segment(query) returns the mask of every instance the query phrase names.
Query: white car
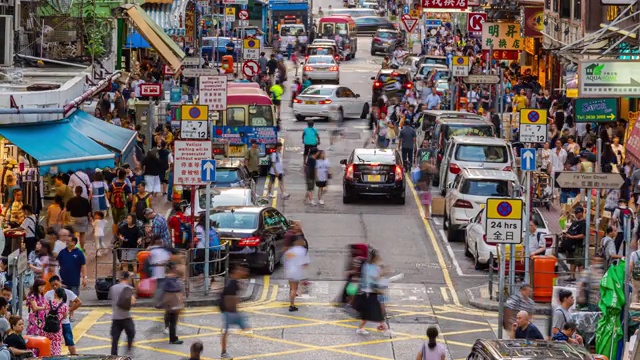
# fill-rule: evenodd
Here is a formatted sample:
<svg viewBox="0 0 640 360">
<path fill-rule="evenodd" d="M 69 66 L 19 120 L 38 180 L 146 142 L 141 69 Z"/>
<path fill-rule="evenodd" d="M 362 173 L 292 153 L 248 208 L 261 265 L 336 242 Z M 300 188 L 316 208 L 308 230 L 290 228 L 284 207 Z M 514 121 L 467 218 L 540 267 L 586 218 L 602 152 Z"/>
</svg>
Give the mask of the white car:
<svg viewBox="0 0 640 360">
<path fill-rule="evenodd" d="M 302 74 L 304 78 L 305 74 L 311 81 L 330 81 L 339 84 L 340 77 L 339 66 L 335 59 L 331 56 L 325 55 L 312 55 L 306 59 L 303 65 L 303 70 Z"/>
<path fill-rule="evenodd" d="M 410 77 L 410 78 L 414 78 L 416 74 L 419 69 L 418 65 L 420 60 L 420 56 L 408 56 L 405 60 L 401 68 L 405 68 L 409 71 Z"/>
<path fill-rule="evenodd" d="M 492 258 L 497 261 L 497 248 L 495 244 L 487 243 L 485 233 L 486 219 L 486 210 L 483 209 L 471 220 L 465 231 L 465 256 L 473 258 L 476 270 L 490 265 L 488 261 Z M 546 244 L 547 249 L 546 254 L 548 255 L 553 252 L 553 243 L 555 236 L 551 235 L 546 237 L 546 235 L 550 234 L 548 224 L 537 209 L 534 207 L 530 217 L 537 226 L 537 231 L 545 236 Z M 523 229 L 523 231 L 529 230 L 527 225 L 527 229 Z"/>
<path fill-rule="evenodd" d="M 307 117 L 322 117 L 333 120 L 339 120 L 349 118 L 366 118 L 369 112 L 369 105 L 364 98 L 347 87 L 338 85 L 312 85 L 295 98 L 293 102 L 293 112 L 297 121 L 303 121 Z"/>
<path fill-rule="evenodd" d="M 440 166 L 439 185 L 441 191 L 441 195 L 446 195 L 448 184 L 454 181 L 455 177 L 461 172 L 463 168 L 478 168 L 494 170 L 512 171 L 515 167 L 515 160 L 511 144 L 504 139 L 466 135 L 460 135 L 451 137 L 445 148 Z"/>
<path fill-rule="evenodd" d="M 448 184 L 448 192 L 445 199 L 444 229 L 448 231 L 448 242 L 462 240 L 462 231 L 469 224 L 469 220 L 475 216 L 480 210 L 484 208 L 488 198 L 499 198 L 503 197 L 507 198 L 520 197 L 521 187 L 515 173 L 511 171 L 490 170 L 469 168 L 463 168 L 452 183 Z"/>
<path fill-rule="evenodd" d="M 448 80 L 450 76 L 450 72 L 448 67 L 442 65 L 436 64 L 422 64 L 416 72 L 413 72 L 414 76 L 414 82 L 422 81 L 424 79 L 429 75 L 432 70 L 436 70 L 435 79 L 436 81 L 443 80 Z"/>
</svg>

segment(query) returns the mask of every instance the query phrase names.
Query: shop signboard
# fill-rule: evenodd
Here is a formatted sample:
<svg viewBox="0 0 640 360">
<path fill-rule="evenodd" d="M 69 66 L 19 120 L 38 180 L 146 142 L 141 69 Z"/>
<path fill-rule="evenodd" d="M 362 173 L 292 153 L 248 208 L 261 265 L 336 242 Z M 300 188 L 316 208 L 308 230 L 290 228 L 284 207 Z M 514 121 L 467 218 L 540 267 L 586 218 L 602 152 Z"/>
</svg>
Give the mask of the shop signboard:
<svg viewBox="0 0 640 360">
<path fill-rule="evenodd" d="M 519 56 L 519 51 L 515 50 L 492 50 L 494 51 L 486 50 L 482 50 L 482 56 L 485 60 L 489 53 L 491 56 L 494 60 L 518 60 Z"/>
<path fill-rule="evenodd" d="M 426 11 L 426 9 L 431 10 L 435 9 L 442 10 L 465 10 L 468 6 L 468 0 L 422 0 L 422 6 Z"/>
<path fill-rule="evenodd" d="M 510 50 L 519 51 L 524 49 L 523 41 L 520 32 L 520 24 L 513 22 L 485 22 L 482 26 L 482 49 L 485 50 L 503 51 Z"/>
<path fill-rule="evenodd" d="M 618 102 L 616 98 L 601 98 L 597 99 L 577 98 L 575 103 L 575 118 L 576 122 L 608 122 L 616 120 L 618 117 Z"/>
<path fill-rule="evenodd" d="M 528 38 L 535 37 L 540 37 L 542 36 L 541 32 L 544 30 L 544 7 L 540 6 L 541 7 L 523 7 L 524 15 L 521 20 L 521 26 L 523 29 L 523 35 Z"/>
<path fill-rule="evenodd" d="M 585 60 L 580 62 L 579 71 L 579 88 L 581 97 L 603 97 L 607 96 L 620 97 L 640 97 L 640 76 L 638 75 L 638 61 L 608 60 Z"/>
<path fill-rule="evenodd" d="M 483 27 L 484 22 L 487 20 L 487 14 L 483 12 L 482 13 L 478 12 L 473 12 L 475 13 L 469 13 L 468 16 L 468 20 L 467 27 L 469 32 L 481 32 Z"/>
<path fill-rule="evenodd" d="M 195 186 L 206 185 L 202 180 L 201 169 L 201 162 L 211 158 L 212 154 L 212 140 L 175 140 L 174 143 L 174 185 Z"/>
</svg>

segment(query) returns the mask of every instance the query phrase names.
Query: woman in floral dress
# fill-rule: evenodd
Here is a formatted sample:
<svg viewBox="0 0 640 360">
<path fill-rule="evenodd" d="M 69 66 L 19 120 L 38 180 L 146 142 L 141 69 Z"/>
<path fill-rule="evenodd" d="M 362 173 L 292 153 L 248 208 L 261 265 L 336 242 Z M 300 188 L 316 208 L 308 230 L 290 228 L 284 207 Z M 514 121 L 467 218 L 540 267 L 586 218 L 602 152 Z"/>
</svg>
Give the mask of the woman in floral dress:
<svg viewBox="0 0 640 360">
<path fill-rule="evenodd" d="M 45 314 L 48 314 L 51 308 L 58 309 L 58 316 L 60 323 L 64 319 L 68 312 L 68 307 L 66 304 L 66 296 L 64 288 L 59 288 L 54 291 L 54 300 L 51 302 L 45 303 Z M 61 355 L 63 342 L 62 331 L 62 327 L 61 325 L 57 332 L 53 333 L 43 332 L 43 335 L 50 340 L 51 348 L 51 355 Z"/>
<path fill-rule="evenodd" d="M 45 311 L 45 304 L 44 295 L 45 283 L 41 278 L 36 278 L 33 285 L 30 293 L 27 299 L 27 306 L 29 311 L 28 324 L 26 331 L 27 335 L 40 336 L 44 336 L 42 329 L 44 325 Z"/>
</svg>

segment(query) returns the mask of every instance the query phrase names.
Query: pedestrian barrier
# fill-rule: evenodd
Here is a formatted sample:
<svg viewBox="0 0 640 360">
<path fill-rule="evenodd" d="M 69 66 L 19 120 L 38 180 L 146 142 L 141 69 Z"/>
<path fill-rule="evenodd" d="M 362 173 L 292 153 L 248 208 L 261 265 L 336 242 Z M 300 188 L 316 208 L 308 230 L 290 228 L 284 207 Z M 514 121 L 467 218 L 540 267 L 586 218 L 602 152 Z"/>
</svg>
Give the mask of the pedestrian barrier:
<svg viewBox="0 0 640 360">
<path fill-rule="evenodd" d="M 221 289 L 226 282 L 228 277 L 229 261 L 229 253 L 231 241 L 227 240 L 221 240 L 221 245 L 216 247 L 209 248 L 209 259 L 205 258 L 205 248 L 193 248 L 187 250 L 187 271 L 189 281 L 186 283 L 187 287 L 187 294 L 195 296 L 203 296 Z M 205 272 L 206 265 L 208 262 L 208 271 L 209 287 L 205 286 L 207 279 Z"/>
</svg>

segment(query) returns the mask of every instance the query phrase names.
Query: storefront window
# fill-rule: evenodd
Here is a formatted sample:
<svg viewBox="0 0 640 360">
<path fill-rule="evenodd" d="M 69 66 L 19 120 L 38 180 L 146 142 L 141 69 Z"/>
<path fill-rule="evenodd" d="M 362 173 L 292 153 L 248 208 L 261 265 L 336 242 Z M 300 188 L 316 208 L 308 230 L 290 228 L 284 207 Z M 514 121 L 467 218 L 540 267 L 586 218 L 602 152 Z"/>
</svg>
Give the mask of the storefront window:
<svg viewBox="0 0 640 360">
<path fill-rule="evenodd" d="M 571 5 L 572 5 L 570 1 L 561 1 L 560 4 L 560 17 L 569 19 L 571 16 Z"/>
<path fill-rule="evenodd" d="M 580 20 L 581 18 L 581 0 L 574 0 L 574 11 L 573 18 L 576 20 Z"/>
</svg>

